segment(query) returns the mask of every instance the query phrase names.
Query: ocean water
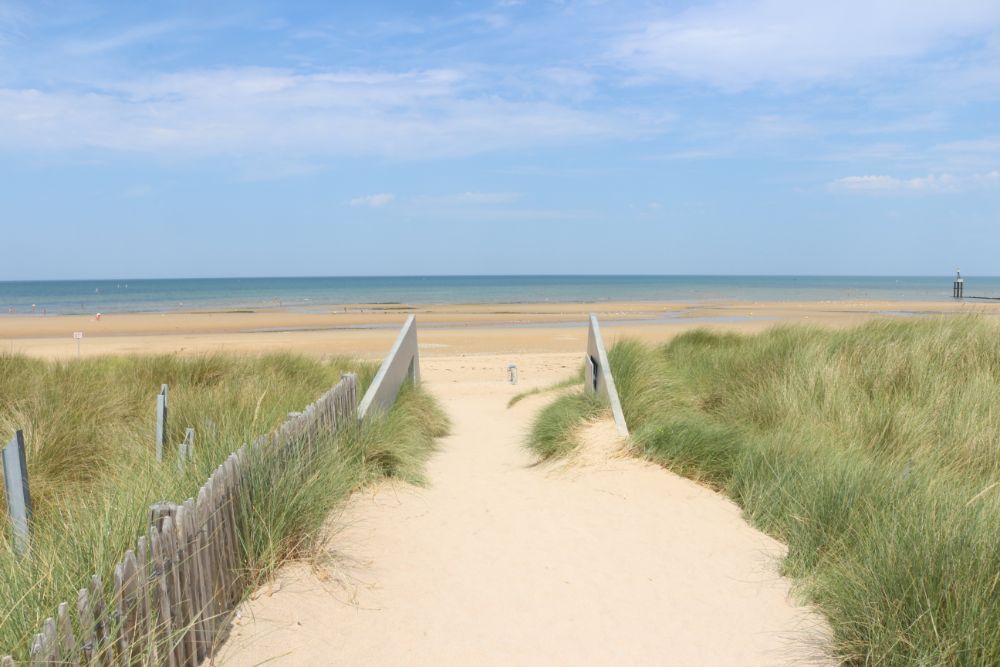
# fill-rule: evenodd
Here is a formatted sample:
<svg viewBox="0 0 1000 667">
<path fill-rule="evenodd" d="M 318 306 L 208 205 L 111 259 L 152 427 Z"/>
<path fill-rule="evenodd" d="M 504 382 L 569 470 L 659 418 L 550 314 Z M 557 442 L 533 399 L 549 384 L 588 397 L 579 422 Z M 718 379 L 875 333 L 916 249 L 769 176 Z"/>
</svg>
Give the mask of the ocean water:
<svg viewBox="0 0 1000 667">
<path fill-rule="evenodd" d="M 949 300 L 952 293 L 952 276 L 900 277 L 746 276 L 421 276 L 415 277 L 210 278 L 206 279 L 146 279 L 0 282 L 0 316 L 10 312 L 31 313 L 65 314 L 107 312 L 154 312 L 178 310 L 231 310 L 245 308 L 287 308 L 311 310 L 326 304 L 420 304 L 627 301 L 804 300 L 875 299 L 900 300 Z M 965 284 L 966 296 L 1000 297 L 1000 277 L 967 277 Z"/>
</svg>

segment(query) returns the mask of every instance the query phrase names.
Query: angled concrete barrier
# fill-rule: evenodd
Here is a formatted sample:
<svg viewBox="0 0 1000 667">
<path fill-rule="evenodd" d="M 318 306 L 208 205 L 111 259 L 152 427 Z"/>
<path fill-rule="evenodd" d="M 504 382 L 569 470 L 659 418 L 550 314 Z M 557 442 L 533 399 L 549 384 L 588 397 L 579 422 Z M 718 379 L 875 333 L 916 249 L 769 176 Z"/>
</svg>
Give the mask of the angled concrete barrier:
<svg viewBox="0 0 1000 667">
<path fill-rule="evenodd" d="M 587 356 L 585 367 L 585 374 L 586 390 L 608 400 L 610 404 L 618 433 L 627 437 L 629 433 L 613 377 L 596 315 L 591 314 L 588 337 Z"/>
<path fill-rule="evenodd" d="M 392 406 L 401 387 L 408 378 L 419 384 L 419 359 L 417 339 L 417 329 L 414 315 L 410 315 L 404 324 L 391 350 L 384 360 L 371 384 L 368 388 L 358 408 L 358 418 L 363 419 L 369 411 L 387 412 Z"/>
</svg>

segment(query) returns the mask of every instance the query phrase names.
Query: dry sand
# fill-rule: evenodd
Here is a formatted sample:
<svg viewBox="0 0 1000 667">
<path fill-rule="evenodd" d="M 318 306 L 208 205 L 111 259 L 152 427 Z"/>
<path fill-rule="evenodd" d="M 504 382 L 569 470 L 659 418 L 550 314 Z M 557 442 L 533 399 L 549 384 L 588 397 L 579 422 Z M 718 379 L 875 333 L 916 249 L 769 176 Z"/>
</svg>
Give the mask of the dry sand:
<svg viewBox="0 0 1000 667">
<path fill-rule="evenodd" d="M 896 317 L 917 313 L 975 312 L 1000 317 L 1000 302 L 918 302 L 857 300 L 816 302 L 608 303 L 451 305 L 441 306 L 316 306 L 316 313 L 270 309 L 253 312 L 181 312 L 104 315 L 101 320 L 80 316 L 0 315 L 0 350 L 53 358 L 74 358 L 78 351 L 72 332 L 83 331 L 81 355 L 175 352 L 187 354 L 220 351 L 253 353 L 262 351 L 289 350 L 317 356 L 340 354 L 380 358 L 390 346 L 397 328 L 409 313 L 417 313 L 423 354 L 558 352 L 581 349 L 587 312 L 599 313 L 609 343 L 624 335 L 651 342 L 662 342 L 681 332 L 701 325 L 740 331 L 758 331 L 784 321 L 847 327 L 875 317 Z"/>
<path fill-rule="evenodd" d="M 586 432 L 587 455 L 572 465 L 536 466 L 521 442 L 534 414 L 551 396 L 533 396 L 507 410 L 506 401 L 518 390 L 550 384 L 575 370 L 581 354 L 554 354 L 445 356 L 423 361 L 423 380 L 453 418 L 453 431 L 429 463 L 426 489 L 392 482 L 354 495 L 341 515 L 330 519 L 330 558 L 319 568 L 300 563 L 284 568 L 275 583 L 256 593 L 243 610 L 217 662 L 224 665 L 735 665 L 827 664 L 823 649 L 828 632 L 822 619 L 789 599 L 789 583 L 776 574 L 783 546 L 745 524 L 737 507 L 711 491 L 649 464 L 614 455 L 619 442 L 608 422 L 595 424 Z M 513 388 L 505 382 L 505 366 L 512 361 L 519 365 L 522 384 Z"/>
</svg>

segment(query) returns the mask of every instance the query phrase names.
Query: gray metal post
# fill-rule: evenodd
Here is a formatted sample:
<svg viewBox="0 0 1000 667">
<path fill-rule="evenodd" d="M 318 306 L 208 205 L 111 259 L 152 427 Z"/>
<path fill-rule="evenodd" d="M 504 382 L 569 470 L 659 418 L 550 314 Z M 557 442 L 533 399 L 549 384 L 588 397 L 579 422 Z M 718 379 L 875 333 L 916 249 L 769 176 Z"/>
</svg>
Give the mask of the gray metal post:
<svg viewBox="0 0 1000 667">
<path fill-rule="evenodd" d="M 178 463 L 179 469 L 183 467 L 185 463 L 193 458 L 193 454 L 195 431 L 194 427 L 188 427 L 185 432 L 185 436 L 184 441 L 178 446 Z"/>
<path fill-rule="evenodd" d="M 157 397 L 156 412 L 156 457 L 158 462 L 162 462 L 163 458 L 163 451 L 166 438 L 168 410 L 168 384 L 163 384 Z"/>
<path fill-rule="evenodd" d="M 30 526 L 32 518 L 32 506 L 28 478 L 23 435 L 22 431 L 18 430 L 12 439 L 3 450 L 3 467 L 9 517 L 13 527 L 15 552 L 21 557 L 30 549 Z"/>
</svg>

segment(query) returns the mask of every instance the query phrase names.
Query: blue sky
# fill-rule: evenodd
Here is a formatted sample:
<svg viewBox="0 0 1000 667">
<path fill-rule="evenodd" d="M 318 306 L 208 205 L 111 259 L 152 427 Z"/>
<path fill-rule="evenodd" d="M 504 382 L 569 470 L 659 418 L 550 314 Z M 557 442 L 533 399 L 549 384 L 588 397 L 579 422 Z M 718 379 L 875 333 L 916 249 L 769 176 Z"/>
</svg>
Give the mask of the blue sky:
<svg viewBox="0 0 1000 667">
<path fill-rule="evenodd" d="M 923 274 L 1000 274 L 1000 1 L 844 0 L 834 3 L 769 0 L 711 2 L 285 3 L 0 2 L 0 279 L 206 276 L 536 273 Z"/>
</svg>

